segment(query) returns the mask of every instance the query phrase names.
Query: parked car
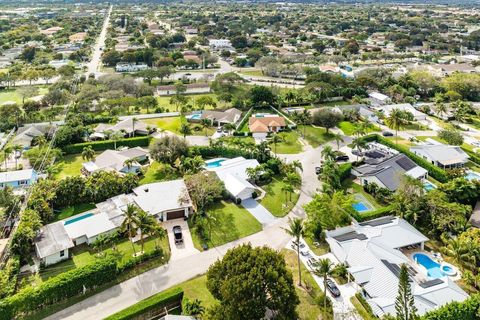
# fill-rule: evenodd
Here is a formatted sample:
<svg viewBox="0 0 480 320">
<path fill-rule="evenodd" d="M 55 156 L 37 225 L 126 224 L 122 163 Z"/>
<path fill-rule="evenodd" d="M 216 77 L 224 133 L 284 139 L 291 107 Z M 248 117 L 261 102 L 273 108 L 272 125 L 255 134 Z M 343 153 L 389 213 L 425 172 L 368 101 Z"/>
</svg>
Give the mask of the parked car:
<svg viewBox="0 0 480 320">
<path fill-rule="evenodd" d="M 307 264 L 309 267 L 313 269 L 314 268 L 316 263 L 317 263 L 317 259 L 313 257 L 309 259 L 308 258 Z"/>
<path fill-rule="evenodd" d="M 336 156 L 335 161 L 348 161 L 349 159 L 348 155 L 338 155 L 340 156 Z"/>
<path fill-rule="evenodd" d="M 317 175 L 321 174 L 322 170 L 321 167 L 315 167 L 315 172 Z"/>
<path fill-rule="evenodd" d="M 383 131 L 382 134 L 383 136 L 388 137 L 393 136 L 393 133 L 389 131 Z"/>
<path fill-rule="evenodd" d="M 327 290 L 335 297 L 339 297 L 341 295 L 340 291 L 336 285 L 331 279 L 327 279 L 326 283 L 327 287 Z"/>
<path fill-rule="evenodd" d="M 173 231 L 175 242 L 175 244 L 182 243 L 183 243 L 183 236 L 181 226 L 175 226 L 173 227 Z"/>
<path fill-rule="evenodd" d="M 307 250 L 301 250 L 300 253 L 301 255 L 306 257 L 310 256 L 310 252 Z"/>
<path fill-rule="evenodd" d="M 305 248 L 305 244 L 301 242 L 300 243 L 300 248 Z M 299 243 L 295 240 L 292 241 L 294 245 L 298 245 Z"/>
<path fill-rule="evenodd" d="M 218 132 L 216 133 L 221 133 L 222 132 L 222 128 L 220 127 L 218 127 L 216 131 Z"/>
<path fill-rule="evenodd" d="M 476 147 L 480 147 L 480 141 L 473 141 L 471 144 Z"/>
</svg>

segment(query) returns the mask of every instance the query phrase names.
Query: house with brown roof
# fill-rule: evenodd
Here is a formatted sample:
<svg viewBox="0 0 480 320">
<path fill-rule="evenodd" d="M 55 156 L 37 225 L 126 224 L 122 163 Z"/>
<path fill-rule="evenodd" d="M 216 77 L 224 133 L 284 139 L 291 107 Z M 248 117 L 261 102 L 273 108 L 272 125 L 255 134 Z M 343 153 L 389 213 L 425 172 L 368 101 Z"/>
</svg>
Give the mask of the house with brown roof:
<svg viewBox="0 0 480 320">
<path fill-rule="evenodd" d="M 278 132 L 285 129 L 286 125 L 285 118 L 280 116 L 272 115 L 263 115 L 261 116 L 254 116 L 249 118 L 249 129 L 252 134 L 253 138 L 265 138 L 270 133 L 274 132 Z"/>
<path fill-rule="evenodd" d="M 79 32 L 69 36 L 69 39 L 71 43 L 79 42 L 83 42 L 87 36 L 87 33 L 85 32 Z"/>
</svg>

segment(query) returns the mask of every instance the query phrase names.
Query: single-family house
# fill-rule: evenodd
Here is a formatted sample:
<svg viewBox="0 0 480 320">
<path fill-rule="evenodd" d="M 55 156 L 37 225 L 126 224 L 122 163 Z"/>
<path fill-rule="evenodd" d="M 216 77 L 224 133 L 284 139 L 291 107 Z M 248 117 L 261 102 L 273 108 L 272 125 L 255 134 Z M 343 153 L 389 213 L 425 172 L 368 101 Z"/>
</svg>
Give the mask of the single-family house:
<svg viewBox="0 0 480 320">
<path fill-rule="evenodd" d="M 41 136 L 49 136 L 53 133 L 55 129 L 55 125 L 51 124 L 30 124 L 18 128 L 16 135 L 12 140 L 13 144 L 18 144 L 26 148 L 31 147 L 33 140 Z"/>
<path fill-rule="evenodd" d="M 204 110 L 186 117 L 190 121 L 199 121 L 203 119 L 209 120 L 213 124 L 211 125 L 216 125 L 221 126 L 225 124 L 235 124 L 240 120 L 242 113 L 241 111 L 235 108 L 231 108 L 224 111 L 208 110 Z"/>
<path fill-rule="evenodd" d="M 242 157 L 239 157 L 231 159 L 216 160 L 217 166 L 209 166 L 207 161 L 207 170 L 215 172 L 220 180 L 224 182 L 225 188 L 233 198 L 243 200 L 251 198 L 256 188 L 249 182 L 249 178 L 246 170 L 250 168 L 255 168 L 260 165 L 256 159 L 246 159 Z"/>
<path fill-rule="evenodd" d="M 136 135 L 142 136 L 149 135 L 150 131 L 147 124 L 139 120 L 132 119 L 119 120 L 116 124 L 105 124 L 101 123 L 94 129 L 94 133 L 90 135 L 90 138 L 94 140 L 97 139 L 105 139 L 108 133 L 122 133 L 125 137 L 138 136 Z"/>
<path fill-rule="evenodd" d="M 69 36 L 69 40 L 71 43 L 82 42 L 84 41 L 87 36 L 87 33 L 85 32 L 79 32 Z"/>
<path fill-rule="evenodd" d="M 90 244 L 94 243 L 98 236 L 111 233 L 117 229 L 117 227 L 110 220 L 106 212 L 102 212 L 97 214 L 86 214 L 82 216 L 75 218 L 69 220 L 63 221 L 63 225 L 69 237 L 75 245 L 79 245 L 85 243 L 90 245 Z"/>
<path fill-rule="evenodd" d="M 210 49 L 215 50 L 234 50 L 230 40 L 226 39 L 210 39 L 209 41 L 209 45 Z"/>
<path fill-rule="evenodd" d="M 273 133 L 278 132 L 286 128 L 286 123 L 285 118 L 280 116 L 270 115 L 265 115 L 261 117 L 254 116 L 249 118 L 249 129 L 252 134 L 254 138 L 265 138 L 269 133 Z"/>
<path fill-rule="evenodd" d="M 163 221 L 182 218 L 187 218 L 193 211 L 193 205 L 186 186 L 183 179 L 161 182 L 160 182 L 143 185 L 134 189 L 133 192 L 135 194 L 134 201 L 141 209 Z"/>
<path fill-rule="evenodd" d="M 117 172 L 126 174 L 128 173 L 139 174 L 142 167 L 142 163 L 148 161 L 149 151 L 140 147 L 120 150 L 107 150 L 96 156 L 94 161 L 90 161 L 82 164 L 82 172 L 87 175 L 91 174 L 94 172 L 106 170 L 112 170 Z"/>
<path fill-rule="evenodd" d="M 54 223 L 48 224 L 40 228 L 34 240 L 36 254 L 40 259 L 42 264 L 46 266 L 54 264 L 69 258 L 69 251 L 74 245 L 73 241 L 70 238 L 65 229 L 62 220 Z"/>
<path fill-rule="evenodd" d="M 129 63 L 118 63 L 115 68 L 116 72 L 136 72 L 148 69 L 149 68 L 147 64 L 142 64 L 144 63 L 139 64 Z"/>
<path fill-rule="evenodd" d="M 55 27 L 51 27 L 43 30 L 40 30 L 40 33 L 47 36 L 51 36 L 64 28 L 56 26 Z"/>
<path fill-rule="evenodd" d="M 392 101 L 390 97 L 381 93 L 377 92 L 370 92 L 369 95 L 369 99 L 374 106 L 377 105 L 382 106 L 380 105 L 385 105 L 391 102 Z"/>
<path fill-rule="evenodd" d="M 384 113 L 385 116 L 388 117 L 392 111 L 392 110 L 397 109 L 402 111 L 407 112 L 412 114 L 415 121 L 419 121 L 426 120 L 426 114 L 416 109 L 409 103 L 404 103 L 400 104 L 392 104 L 388 105 L 374 106 L 375 109 Z"/>
<path fill-rule="evenodd" d="M 418 156 L 428 161 L 432 164 L 442 168 L 451 168 L 464 167 L 469 160 L 469 155 L 458 146 L 447 145 L 441 144 L 428 144 L 424 145 L 419 145 L 411 147 L 409 150 Z"/>
<path fill-rule="evenodd" d="M 380 120 L 379 119 L 375 112 L 366 105 L 362 104 L 356 104 L 354 105 L 349 105 L 341 106 L 340 110 L 356 111 L 360 117 L 369 122 L 376 123 Z"/>
<path fill-rule="evenodd" d="M 358 178 L 362 186 L 374 183 L 380 187 L 385 188 L 391 191 L 395 191 L 400 185 L 404 176 L 409 176 L 415 179 L 422 180 L 428 176 L 428 171 L 419 166 L 404 154 L 399 153 L 391 157 L 386 157 L 377 163 L 365 164 L 358 167 L 352 168 L 352 174 Z"/>
<path fill-rule="evenodd" d="M 446 275 L 440 272 L 433 275 L 415 258 L 415 253 L 420 253 L 435 264 L 434 258 L 422 251 L 425 243 L 428 239 L 406 221 L 400 218 L 388 216 L 360 223 L 354 223 L 349 226 L 326 232 L 326 240 L 330 247 L 331 251 L 341 263 L 345 263 L 356 284 L 361 287 L 365 299 L 372 309 L 373 313 L 380 318 L 387 314 L 396 315 L 395 302 L 398 295 L 399 274 L 401 265 L 407 264 L 412 294 L 419 316 L 454 301 L 461 302 L 468 298 L 468 294 Z"/>
<path fill-rule="evenodd" d="M 23 169 L 25 170 L 8 171 L 0 172 L 0 190 L 8 186 L 14 188 L 14 189 L 27 187 L 31 185 L 37 181 L 38 177 L 37 172 L 33 169 Z"/>
</svg>

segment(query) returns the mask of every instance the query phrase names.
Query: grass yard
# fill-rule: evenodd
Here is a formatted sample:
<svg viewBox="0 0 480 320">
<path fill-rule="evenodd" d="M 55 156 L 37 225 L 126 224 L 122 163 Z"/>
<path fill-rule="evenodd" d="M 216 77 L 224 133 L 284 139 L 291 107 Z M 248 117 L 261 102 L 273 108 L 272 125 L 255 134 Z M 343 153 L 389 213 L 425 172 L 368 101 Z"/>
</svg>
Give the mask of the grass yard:
<svg viewBox="0 0 480 320">
<path fill-rule="evenodd" d="M 84 203 L 79 205 L 63 208 L 57 215 L 56 213 L 54 221 L 57 221 L 62 220 L 67 218 L 93 209 L 96 207 L 94 203 Z"/>
<path fill-rule="evenodd" d="M 210 234 L 210 240 L 206 242 L 209 248 L 215 247 L 252 234 L 262 230 L 262 226 L 246 209 L 231 202 L 223 201 L 216 203 L 207 209 L 207 213 L 212 217 L 211 227 L 207 226 L 207 234 Z M 193 225 L 191 220 L 189 220 L 190 229 L 194 245 L 198 250 L 202 250 L 202 241 L 196 231 L 196 227 Z"/>
<path fill-rule="evenodd" d="M 292 273 L 295 287 L 300 303 L 297 307 L 297 311 L 299 315 L 299 319 L 309 320 L 324 319 L 328 319 L 332 317 L 325 318 L 322 314 L 322 307 L 317 304 L 317 297 L 322 296 L 323 292 L 313 278 L 313 277 L 302 263 L 300 268 L 302 276 L 302 287 L 298 287 L 298 265 L 297 256 L 294 251 L 286 249 L 281 251 L 284 254 L 287 267 Z"/>
<path fill-rule="evenodd" d="M 383 207 L 373 196 L 364 191 L 362 186 L 354 182 L 352 178 L 350 178 L 343 181 L 342 185 L 344 189 L 345 190 L 352 189 L 354 195 L 355 194 L 359 194 L 363 195 L 374 208 L 374 210 L 378 209 Z"/>
<path fill-rule="evenodd" d="M 326 134 L 326 132 L 324 128 L 310 126 L 306 126 L 300 125 L 298 128 L 299 133 L 305 135 L 305 138 L 311 146 L 316 147 L 317 147 L 333 139 L 331 134 Z"/>
<path fill-rule="evenodd" d="M 175 170 L 164 164 L 154 161 L 146 170 L 143 177 L 140 179 L 139 184 L 141 185 L 155 182 L 173 180 L 177 179 L 180 177 L 179 173 Z"/>
<path fill-rule="evenodd" d="M 220 109 L 229 107 L 230 105 L 229 103 L 222 101 L 218 101 L 216 93 L 205 93 L 201 94 L 191 94 L 184 95 L 189 99 L 187 103 L 192 105 L 195 109 L 197 106 L 196 102 L 198 98 L 208 96 L 206 97 L 211 97 L 216 104 L 216 108 Z M 157 99 L 159 106 L 167 109 L 171 112 L 176 111 L 180 110 L 176 110 L 176 106 L 170 103 L 171 96 L 158 96 Z M 206 109 L 214 109 L 213 106 L 206 106 Z M 142 110 L 142 112 L 146 113 L 146 110 Z"/>
<path fill-rule="evenodd" d="M 239 72 L 242 74 L 247 76 L 251 76 L 256 77 L 256 76 L 260 77 L 263 77 L 264 75 L 261 70 L 255 69 L 249 69 L 243 70 L 243 69 Z"/>
<path fill-rule="evenodd" d="M 319 246 L 314 245 L 314 240 L 310 237 L 303 237 L 304 240 L 312 252 L 319 256 L 323 255 L 329 252 L 330 251 L 329 246 L 327 242 L 323 242 L 319 244 Z"/>
<path fill-rule="evenodd" d="M 343 131 L 345 135 L 350 136 L 352 136 L 357 125 L 359 125 L 362 123 L 358 123 L 358 124 L 347 121 L 341 121 L 337 127 Z M 374 125 L 372 123 L 367 130 L 367 134 L 369 133 L 376 132 L 380 131 L 380 129 Z"/>
<path fill-rule="evenodd" d="M 70 250 L 71 258 L 49 267 L 41 271 L 40 272 L 40 277 L 42 281 L 59 274 L 91 263 L 98 259 L 102 259 L 102 257 L 97 256 L 98 252 L 89 246 L 85 244 L 76 247 Z M 125 239 L 116 244 L 116 250 L 109 248 L 102 251 L 103 253 L 115 256 L 119 262 L 124 262 L 132 258 L 134 252 L 133 249 L 132 244 L 129 240 Z M 144 246 L 144 251 L 152 251 L 155 247 L 156 242 L 159 243 L 165 255 L 164 261 L 168 261 L 170 254 L 170 250 L 167 237 L 158 241 L 154 238 L 146 239 Z M 140 251 L 141 247 L 139 242 L 134 244 L 136 253 Z"/>
<path fill-rule="evenodd" d="M 385 138 L 392 141 L 393 143 L 397 143 L 397 140 L 399 145 L 402 145 L 406 147 L 410 147 L 414 145 L 414 143 L 408 140 L 401 137 L 395 137 L 395 134 L 394 136 L 384 137 Z"/>
<path fill-rule="evenodd" d="M 54 178 L 58 180 L 62 179 L 66 177 L 82 175 L 80 171 L 82 167 L 82 163 L 87 162 L 83 159 L 81 154 L 69 154 L 71 155 L 66 155 L 62 157 L 60 161 L 55 164 L 57 172 L 54 174 Z"/>
<path fill-rule="evenodd" d="M 352 296 L 350 299 L 350 300 L 354 306 L 361 318 L 365 320 L 374 320 L 379 319 L 373 315 L 372 312 L 367 310 L 358 299 L 356 296 Z"/>
<path fill-rule="evenodd" d="M 291 194 L 291 201 L 289 200 L 290 196 L 281 190 L 284 184 L 280 176 L 276 176 L 269 184 L 262 186 L 262 189 L 266 191 L 266 194 L 264 198 L 260 200 L 260 203 L 276 217 L 282 217 L 289 213 L 290 211 L 298 201 L 299 195 L 298 193 Z"/>
<path fill-rule="evenodd" d="M 420 131 L 429 130 L 429 128 L 428 127 L 417 122 L 412 122 L 408 124 L 401 127 L 401 130 L 415 130 Z"/>
<path fill-rule="evenodd" d="M 200 124 L 192 123 L 187 122 L 186 118 L 182 116 L 173 117 L 155 118 L 142 120 L 147 124 L 176 134 L 181 136 L 180 130 L 182 123 L 188 123 L 191 128 L 191 135 L 204 136 L 204 135 L 211 136 L 215 132 L 216 128 L 210 127 L 206 129 L 202 128 Z"/>
<path fill-rule="evenodd" d="M 287 132 L 283 132 L 278 135 L 283 138 L 282 142 L 276 144 L 276 148 L 273 143 L 270 144 L 273 151 L 277 154 L 296 154 L 301 152 L 303 148 L 301 143 L 299 141 L 300 136 L 299 136 L 298 132 L 294 131 Z"/>
<path fill-rule="evenodd" d="M 10 102 L 12 101 L 18 104 L 21 104 L 23 99 L 22 100 L 22 96 L 19 93 L 17 88 L 13 89 L 9 89 L 1 90 L 0 93 L 0 105 L 1 105 L 6 102 Z M 48 87 L 44 86 L 35 86 L 39 89 L 38 91 L 38 95 L 45 95 L 48 91 Z"/>
</svg>

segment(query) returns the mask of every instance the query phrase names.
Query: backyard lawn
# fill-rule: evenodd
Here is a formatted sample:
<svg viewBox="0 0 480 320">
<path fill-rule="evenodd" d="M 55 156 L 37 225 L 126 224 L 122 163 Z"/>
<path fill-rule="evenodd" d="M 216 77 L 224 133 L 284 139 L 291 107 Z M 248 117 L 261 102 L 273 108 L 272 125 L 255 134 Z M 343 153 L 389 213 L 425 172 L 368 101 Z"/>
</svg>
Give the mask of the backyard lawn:
<svg viewBox="0 0 480 320">
<path fill-rule="evenodd" d="M 282 217 L 289 213 L 296 203 L 298 201 L 299 195 L 298 193 L 291 194 L 291 202 L 290 200 L 290 196 L 281 190 L 284 184 L 280 176 L 276 176 L 270 183 L 260 187 L 267 192 L 264 198 L 260 200 L 260 203 L 276 217 Z"/>
<path fill-rule="evenodd" d="M 247 76 L 260 77 L 264 76 L 264 75 L 261 70 L 255 69 L 247 69 L 243 70 L 243 69 L 239 72 L 242 74 Z"/>
<path fill-rule="evenodd" d="M 305 138 L 308 142 L 308 143 L 314 147 L 317 147 L 324 143 L 329 141 L 333 139 L 331 134 L 326 134 L 326 132 L 324 128 L 309 126 L 305 126 L 301 125 L 297 127 L 300 134 L 305 134 Z"/>
<path fill-rule="evenodd" d="M 181 177 L 179 173 L 175 170 L 170 168 L 164 164 L 160 163 L 154 160 L 146 170 L 143 177 L 140 179 L 139 184 L 141 185 L 155 182 L 173 180 L 177 179 Z"/>
<path fill-rule="evenodd" d="M 352 136 L 356 127 L 356 125 L 360 125 L 361 123 L 356 124 L 348 121 L 341 121 L 338 126 L 339 129 L 343 131 L 344 134 L 348 136 Z M 380 131 L 380 129 L 374 125 L 372 124 L 371 123 L 369 127 L 367 130 L 366 134 L 373 132 Z"/>
<path fill-rule="evenodd" d="M 201 94 L 186 94 L 185 96 L 189 99 L 187 104 L 191 104 L 195 109 L 197 106 L 197 100 L 201 97 L 211 97 L 216 104 L 216 108 L 221 108 L 219 109 L 230 107 L 229 103 L 222 101 L 218 101 L 216 93 L 205 93 Z M 176 106 L 171 104 L 170 103 L 171 96 L 157 96 L 158 106 L 168 109 L 171 112 L 178 111 L 180 110 L 176 110 Z M 214 109 L 213 106 L 208 105 L 204 109 Z M 146 113 L 146 110 L 143 111 Z"/>
<path fill-rule="evenodd" d="M 181 135 L 180 130 L 182 123 L 188 123 L 190 127 L 191 129 L 191 135 L 204 135 L 211 136 L 215 132 L 216 128 L 210 127 L 206 129 L 202 128 L 200 124 L 190 123 L 182 116 L 173 117 L 155 118 L 142 120 L 147 124 L 154 126 L 163 130 L 169 131 L 178 135 Z"/>
<path fill-rule="evenodd" d="M 55 217 L 54 221 L 57 221 L 62 220 L 67 218 L 93 209 L 96 208 L 95 204 L 93 203 L 85 203 L 74 206 L 68 207 L 61 209 L 61 211 L 55 215 Z"/>
<path fill-rule="evenodd" d="M 262 226 L 246 209 L 231 202 L 223 201 L 216 203 L 206 210 L 207 214 L 211 217 L 210 227 L 207 222 L 207 228 L 206 233 L 210 235 L 210 240 L 206 242 L 209 248 L 215 247 L 252 234 L 262 230 Z M 195 248 L 202 250 L 202 241 L 196 231 L 196 227 L 193 225 L 191 220 L 189 220 L 190 229 Z"/>
<path fill-rule="evenodd" d="M 77 176 L 81 174 L 82 163 L 87 162 L 82 158 L 81 154 L 69 154 L 71 155 L 66 155 L 62 157 L 62 158 L 59 162 L 54 165 L 58 171 L 58 172 L 54 174 L 54 178 L 59 180 L 67 177 L 73 176 Z"/>
<path fill-rule="evenodd" d="M 75 268 L 83 266 L 93 262 L 97 259 L 101 259 L 102 257 L 97 256 L 98 251 L 87 245 L 81 245 L 70 249 L 71 258 L 40 271 L 40 278 L 44 281 L 51 277 L 52 277 Z M 102 251 L 104 253 L 115 256 L 119 262 L 124 262 L 132 258 L 134 253 L 132 244 L 128 239 L 124 239 L 116 244 L 116 250 L 114 251 L 111 247 Z M 156 243 L 159 244 L 165 255 L 164 261 L 168 261 L 170 255 L 170 251 L 167 236 L 164 239 L 158 240 L 151 238 L 145 241 L 144 246 L 144 251 L 148 252 L 154 250 Z M 140 242 L 134 244 L 137 254 L 141 249 Z"/>
<path fill-rule="evenodd" d="M 273 143 L 269 144 L 271 145 L 271 149 L 277 154 L 296 154 L 302 151 L 302 145 L 299 141 L 299 136 L 298 132 L 294 131 L 291 131 L 287 132 L 283 132 L 279 134 L 282 139 L 283 137 L 283 141 L 276 144 L 276 148 Z"/>
<path fill-rule="evenodd" d="M 12 102 L 12 101 L 18 104 L 22 104 L 22 97 L 19 93 L 17 89 L 6 89 L 0 91 L 0 105 L 1 105 L 6 102 Z M 45 86 L 35 86 L 39 89 L 38 91 L 38 95 L 43 95 L 47 93 L 49 89 Z"/>
</svg>

